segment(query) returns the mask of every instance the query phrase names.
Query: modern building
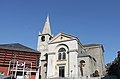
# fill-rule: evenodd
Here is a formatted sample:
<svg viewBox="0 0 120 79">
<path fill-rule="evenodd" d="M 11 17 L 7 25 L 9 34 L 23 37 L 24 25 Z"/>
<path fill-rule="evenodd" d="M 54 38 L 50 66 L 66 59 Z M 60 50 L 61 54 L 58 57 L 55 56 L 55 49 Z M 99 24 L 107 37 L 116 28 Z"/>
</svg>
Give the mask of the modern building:
<svg viewBox="0 0 120 79">
<path fill-rule="evenodd" d="M 41 73 L 41 79 L 51 78 L 68 77 L 87 77 L 102 76 L 104 75 L 104 69 L 105 71 L 104 62 L 104 49 L 102 44 L 81 44 L 80 40 L 76 37 L 69 34 L 64 33 L 60 33 L 55 36 L 52 36 L 50 26 L 49 17 L 48 15 L 42 32 L 38 34 L 38 45 L 37 50 L 41 52 L 40 62 L 41 70 L 40 75 Z"/>
<path fill-rule="evenodd" d="M 40 69 L 39 64 L 40 52 L 39 52 L 35 50 L 30 48 L 18 43 L 13 43 L 15 44 L 1 44 L 0 47 L 0 75 L 5 75 L 0 77 L 3 78 L 1 77 L 5 77 L 2 79 L 6 78 L 5 79 L 13 79 L 13 78 L 17 79 L 34 79 L 40 76 L 36 74 L 39 73 L 39 67 Z M 11 76 L 12 78 L 7 78 L 7 77 Z"/>
</svg>

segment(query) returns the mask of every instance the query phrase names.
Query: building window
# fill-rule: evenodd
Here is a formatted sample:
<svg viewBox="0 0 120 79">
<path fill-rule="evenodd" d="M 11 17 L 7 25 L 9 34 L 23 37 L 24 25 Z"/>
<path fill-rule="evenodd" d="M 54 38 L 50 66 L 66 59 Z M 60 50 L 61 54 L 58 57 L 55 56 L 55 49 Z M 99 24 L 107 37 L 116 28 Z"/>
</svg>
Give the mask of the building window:
<svg viewBox="0 0 120 79">
<path fill-rule="evenodd" d="M 61 60 L 61 53 L 59 53 L 58 56 L 58 60 Z"/>
<path fill-rule="evenodd" d="M 66 54 L 67 53 L 63 52 L 63 59 L 66 59 Z"/>
<path fill-rule="evenodd" d="M 85 65 L 85 61 L 83 60 L 80 61 L 80 66 L 81 76 L 83 76 L 83 68 Z"/>
<path fill-rule="evenodd" d="M 53 38 L 51 37 L 48 39 L 51 40 Z"/>
<path fill-rule="evenodd" d="M 65 77 L 65 67 L 64 66 L 60 66 L 59 69 L 59 77 Z"/>
<path fill-rule="evenodd" d="M 82 64 L 86 62 L 83 60 L 81 60 L 80 63 L 82 63 Z"/>
<path fill-rule="evenodd" d="M 41 41 L 45 41 L 45 36 L 42 36 L 41 39 Z"/>
<path fill-rule="evenodd" d="M 58 52 L 58 60 L 62 60 L 66 59 L 66 52 L 65 48 L 60 48 Z"/>
</svg>

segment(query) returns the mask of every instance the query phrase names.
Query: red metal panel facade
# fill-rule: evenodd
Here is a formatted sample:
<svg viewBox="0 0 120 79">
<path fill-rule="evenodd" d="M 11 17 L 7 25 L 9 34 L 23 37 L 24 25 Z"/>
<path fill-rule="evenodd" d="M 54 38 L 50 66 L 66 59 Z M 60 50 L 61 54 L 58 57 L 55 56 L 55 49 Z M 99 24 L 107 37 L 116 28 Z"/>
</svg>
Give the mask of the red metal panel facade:
<svg viewBox="0 0 120 79">
<path fill-rule="evenodd" d="M 12 50 L 4 49 L 0 49 L 0 72 L 3 72 L 5 76 L 6 75 L 11 75 L 12 74 L 11 70 L 13 69 L 13 65 L 15 69 L 16 68 L 15 65 L 16 65 L 18 60 L 19 64 L 21 61 L 21 63 L 26 62 L 26 64 L 27 66 L 27 63 L 32 62 L 31 66 L 32 68 L 31 67 L 32 70 L 30 71 L 36 71 L 37 67 L 38 67 L 39 61 L 40 53 L 33 52 L 21 51 Z M 36 73 L 32 72 L 31 77 L 31 79 L 35 79 L 35 74 Z"/>
</svg>

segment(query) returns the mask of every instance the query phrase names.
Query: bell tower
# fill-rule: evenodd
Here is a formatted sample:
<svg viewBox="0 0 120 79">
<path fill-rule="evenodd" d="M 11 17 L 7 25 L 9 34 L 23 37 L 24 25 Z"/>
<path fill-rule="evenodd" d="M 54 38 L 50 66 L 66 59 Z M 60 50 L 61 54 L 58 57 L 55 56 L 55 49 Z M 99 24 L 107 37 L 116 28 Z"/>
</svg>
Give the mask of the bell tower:
<svg viewBox="0 0 120 79">
<path fill-rule="evenodd" d="M 41 55 L 39 64 L 41 68 L 40 70 L 40 74 L 38 70 L 38 73 L 40 76 L 41 74 L 41 79 L 48 77 L 47 76 L 47 57 L 48 47 L 48 43 L 51 39 L 52 38 L 51 31 L 50 27 L 49 16 L 47 16 L 46 21 L 44 25 L 42 33 L 39 32 L 38 37 L 38 41 L 37 50 L 41 52 Z M 39 78 L 38 77 L 38 79 L 39 79 Z"/>
<path fill-rule="evenodd" d="M 51 32 L 49 18 L 49 16 L 47 16 L 46 21 L 44 25 L 42 33 L 39 32 L 38 37 L 38 43 L 37 50 L 41 52 L 41 57 L 40 58 L 41 60 L 45 60 L 45 55 L 48 50 L 48 41 L 51 40 L 52 37 Z"/>
</svg>

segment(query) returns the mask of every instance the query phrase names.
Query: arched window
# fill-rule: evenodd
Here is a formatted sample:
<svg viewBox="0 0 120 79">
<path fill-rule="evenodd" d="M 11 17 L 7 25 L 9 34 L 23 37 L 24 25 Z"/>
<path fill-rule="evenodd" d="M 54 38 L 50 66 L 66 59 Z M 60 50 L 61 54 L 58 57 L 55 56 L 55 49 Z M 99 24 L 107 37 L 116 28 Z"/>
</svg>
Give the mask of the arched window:
<svg viewBox="0 0 120 79">
<path fill-rule="evenodd" d="M 53 38 L 51 37 L 48 39 L 51 40 Z"/>
<path fill-rule="evenodd" d="M 83 76 L 83 68 L 85 65 L 85 61 L 83 60 L 80 61 L 80 66 L 81 76 Z"/>
<path fill-rule="evenodd" d="M 61 53 L 59 53 L 58 56 L 58 60 L 61 60 Z"/>
<path fill-rule="evenodd" d="M 66 52 L 65 48 L 60 48 L 58 52 Z"/>
<path fill-rule="evenodd" d="M 45 36 L 42 36 L 41 39 L 41 41 L 45 41 Z"/>
<path fill-rule="evenodd" d="M 66 59 L 66 52 L 65 48 L 60 48 L 58 51 L 58 60 L 61 60 Z"/>
<path fill-rule="evenodd" d="M 63 52 L 63 59 L 66 59 L 66 54 L 67 53 Z"/>
<path fill-rule="evenodd" d="M 81 65 L 82 64 L 86 62 L 83 60 L 80 61 Z"/>
</svg>

